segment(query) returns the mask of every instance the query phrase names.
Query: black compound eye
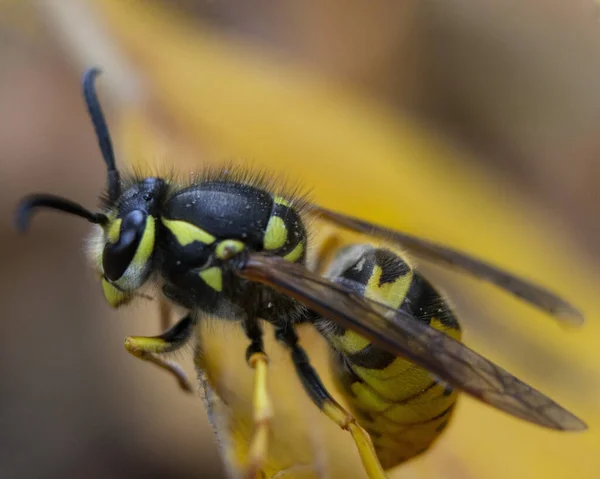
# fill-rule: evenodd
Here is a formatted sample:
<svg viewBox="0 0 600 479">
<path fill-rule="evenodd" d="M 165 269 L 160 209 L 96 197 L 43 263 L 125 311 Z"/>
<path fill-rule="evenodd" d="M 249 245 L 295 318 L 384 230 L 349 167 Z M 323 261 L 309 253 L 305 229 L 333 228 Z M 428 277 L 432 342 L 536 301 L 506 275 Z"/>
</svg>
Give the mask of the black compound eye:
<svg viewBox="0 0 600 479">
<path fill-rule="evenodd" d="M 133 210 L 125 216 L 121 223 L 119 239 L 116 243 L 108 243 L 105 247 L 103 253 L 103 264 L 104 274 L 107 279 L 111 281 L 117 281 L 124 273 L 132 262 L 141 240 L 146 226 L 146 222 L 147 214 L 140 210 Z"/>
</svg>

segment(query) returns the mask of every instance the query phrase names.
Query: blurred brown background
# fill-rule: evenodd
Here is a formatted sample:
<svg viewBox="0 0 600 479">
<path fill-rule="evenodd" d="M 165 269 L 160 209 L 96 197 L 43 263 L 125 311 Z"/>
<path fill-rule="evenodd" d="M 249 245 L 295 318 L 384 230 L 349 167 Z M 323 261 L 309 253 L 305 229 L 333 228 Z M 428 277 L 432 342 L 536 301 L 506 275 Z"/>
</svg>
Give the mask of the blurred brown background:
<svg viewBox="0 0 600 479">
<path fill-rule="evenodd" d="M 80 94 L 80 70 L 58 42 L 53 27 L 34 2 L 0 2 L 0 212 L 1 257 L 0 414 L 0 478 L 117 478 L 217 477 L 221 470 L 201 402 L 180 395 L 169 379 L 127 357 L 121 345 L 126 334 L 156 334 L 153 308 L 115 313 L 105 305 L 81 247 L 87 224 L 51 214 L 37 217 L 29 236 L 16 236 L 11 218 L 18 198 L 29 191 L 53 191 L 92 206 L 105 181 L 103 167 Z M 319 0 L 191 1 L 164 2 L 235 36 L 273 50 L 388 105 L 443 134 L 500 177 L 506 178 L 562 225 L 595 263 L 600 257 L 596 187 L 600 177 L 600 40 L 598 11 L 592 2 L 552 1 L 423 0 L 375 2 Z"/>
</svg>

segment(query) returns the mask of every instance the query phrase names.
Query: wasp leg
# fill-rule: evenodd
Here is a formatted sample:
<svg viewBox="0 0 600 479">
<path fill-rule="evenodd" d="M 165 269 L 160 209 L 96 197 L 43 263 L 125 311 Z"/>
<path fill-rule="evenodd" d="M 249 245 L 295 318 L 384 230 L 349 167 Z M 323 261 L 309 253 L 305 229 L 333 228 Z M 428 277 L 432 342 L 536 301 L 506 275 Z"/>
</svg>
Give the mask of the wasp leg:
<svg viewBox="0 0 600 479">
<path fill-rule="evenodd" d="M 193 392 L 193 386 L 186 376 L 184 372 L 177 363 L 160 358 L 156 355 L 174 351 L 180 348 L 188 341 L 192 334 L 195 324 L 193 317 L 190 314 L 182 319 L 161 335 L 152 337 L 136 336 L 131 336 L 126 338 L 125 345 L 126 350 L 134 356 L 138 358 L 152 363 L 172 374 L 176 379 L 183 390 L 187 392 Z"/>
<path fill-rule="evenodd" d="M 326 389 L 317 373 L 311 365 L 309 358 L 305 351 L 298 343 L 298 338 L 294 330 L 289 327 L 284 330 L 280 329 L 276 331 L 276 338 L 289 348 L 296 371 L 304 388 L 311 398 L 321 411 L 341 428 L 350 432 L 358 449 L 365 471 L 370 479 L 386 479 L 387 477 L 378 459 L 369 435 L 357 422 L 355 418 L 334 399 Z"/>
<path fill-rule="evenodd" d="M 254 479 L 261 476 L 260 472 L 268 453 L 270 426 L 273 414 L 272 403 L 268 392 L 267 383 L 268 357 L 264 351 L 261 328 L 256 320 L 244 322 L 245 334 L 252 340 L 246 351 L 247 362 L 254 371 L 253 404 L 252 404 L 254 428 L 253 436 L 250 443 L 246 468 L 244 475 L 245 479 Z"/>
</svg>

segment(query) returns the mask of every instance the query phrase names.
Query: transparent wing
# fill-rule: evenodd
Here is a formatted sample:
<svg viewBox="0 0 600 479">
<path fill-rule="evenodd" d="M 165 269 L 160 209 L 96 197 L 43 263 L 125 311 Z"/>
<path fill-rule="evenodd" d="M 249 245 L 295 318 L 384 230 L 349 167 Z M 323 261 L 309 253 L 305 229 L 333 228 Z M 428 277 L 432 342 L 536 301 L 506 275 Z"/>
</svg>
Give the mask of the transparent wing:
<svg viewBox="0 0 600 479">
<path fill-rule="evenodd" d="M 402 356 L 427 369 L 434 375 L 455 387 L 499 409 L 526 420 L 549 428 L 563 430 L 582 430 L 587 428 L 581 420 L 541 393 L 454 339 L 417 320 L 403 311 L 395 310 L 352 293 L 338 285 L 314 274 L 303 267 L 273 256 L 256 253 L 250 255 L 237 274 L 251 281 L 263 283 L 284 294 L 294 298 L 319 314 L 361 334 L 381 348 L 397 355 Z"/>
<path fill-rule="evenodd" d="M 319 218 L 353 231 L 398 242 L 402 246 L 417 256 L 429 261 L 458 269 L 489 282 L 545 311 L 559 320 L 576 325 L 581 325 L 584 321 L 582 313 L 575 307 L 553 293 L 536 284 L 520 278 L 480 260 L 430 241 L 370 223 L 360 219 L 332 211 L 317 205 L 311 205 L 311 212 L 317 214 Z"/>
</svg>

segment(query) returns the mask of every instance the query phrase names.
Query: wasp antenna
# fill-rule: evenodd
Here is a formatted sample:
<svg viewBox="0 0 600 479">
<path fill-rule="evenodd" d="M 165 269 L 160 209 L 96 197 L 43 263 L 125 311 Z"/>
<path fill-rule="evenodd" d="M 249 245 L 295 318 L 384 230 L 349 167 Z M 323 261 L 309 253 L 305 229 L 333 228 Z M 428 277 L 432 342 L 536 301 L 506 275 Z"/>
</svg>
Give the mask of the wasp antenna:
<svg viewBox="0 0 600 479">
<path fill-rule="evenodd" d="M 70 214 L 82 217 L 86 219 L 91 223 L 103 225 L 108 222 L 108 218 L 103 213 L 93 213 L 79 204 L 67 199 L 53 195 L 43 194 L 31 195 L 23 199 L 18 206 L 15 221 L 17 229 L 21 232 L 26 231 L 33 212 L 38 208 L 48 208 L 58 210 Z"/>
<path fill-rule="evenodd" d="M 101 72 L 101 70 L 93 66 L 84 73 L 82 81 L 83 93 L 90 116 L 93 123 L 99 146 L 108 170 L 108 193 L 110 201 L 115 201 L 120 195 L 120 176 L 116 167 L 113 147 L 109 131 L 97 94 L 95 86 L 95 79 Z"/>
</svg>

